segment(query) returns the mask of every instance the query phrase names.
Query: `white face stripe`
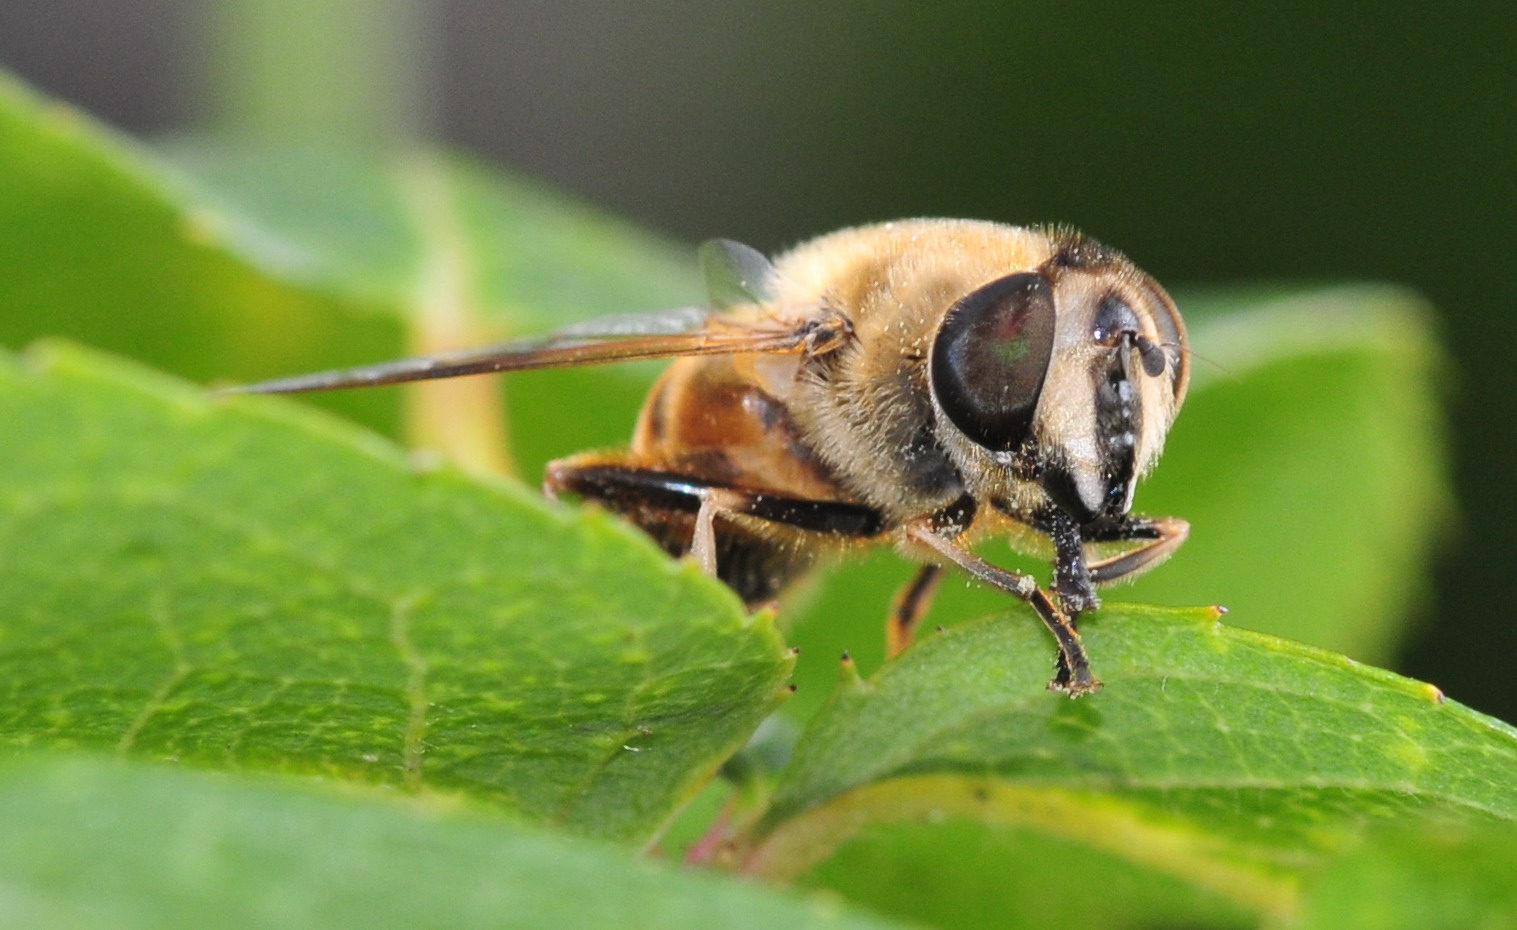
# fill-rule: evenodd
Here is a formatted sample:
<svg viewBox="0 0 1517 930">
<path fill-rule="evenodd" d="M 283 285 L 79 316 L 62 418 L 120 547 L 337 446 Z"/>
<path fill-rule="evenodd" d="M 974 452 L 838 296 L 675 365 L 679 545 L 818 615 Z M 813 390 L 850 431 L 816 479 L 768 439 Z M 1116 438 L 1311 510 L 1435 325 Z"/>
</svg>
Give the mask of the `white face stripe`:
<svg viewBox="0 0 1517 930">
<path fill-rule="evenodd" d="M 1075 471 L 1075 478 L 1076 488 L 1087 510 L 1096 513 L 1102 512 L 1105 499 L 1105 485 L 1099 470 L 1086 468 Z"/>
<path fill-rule="evenodd" d="M 1156 375 L 1147 374 L 1135 347 L 1105 345 L 1093 338 L 1103 302 L 1114 292 L 1133 312 L 1132 324 L 1151 342 L 1163 338 L 1153 314 L 1169 312 L 1164 307 L 1152 305 L 1152 295 L 1104 276 L 1068 274 L 1059 281 L 1055 291 L 1058 320 L 1054 362 L 1049 368 L 1033 429 L 1047 463 L 1067 473 L 1067 489 L 1089 513 L 1109 511 L 1113 495 L 1121 495 L 1116 504 L 1125 513 L 1132 507 L 1137 482 L 1157 461 L 1176 408 L 1172 382 L 1175 360 L 1171 352 L 1165 370 Z M 1131 408 L 1132 430 L 1123 435 L 1102 435 L 1097 400 L 1115 351 L 1133 353 L 1126 376 L 1106 402 Z M 1106 456 L 1121 456 L 1123 445 L 1131 445 L 1131 474 L 1112 474 L 1113 469 L 1128 471 L 1124 462 Z"/>
</svg>

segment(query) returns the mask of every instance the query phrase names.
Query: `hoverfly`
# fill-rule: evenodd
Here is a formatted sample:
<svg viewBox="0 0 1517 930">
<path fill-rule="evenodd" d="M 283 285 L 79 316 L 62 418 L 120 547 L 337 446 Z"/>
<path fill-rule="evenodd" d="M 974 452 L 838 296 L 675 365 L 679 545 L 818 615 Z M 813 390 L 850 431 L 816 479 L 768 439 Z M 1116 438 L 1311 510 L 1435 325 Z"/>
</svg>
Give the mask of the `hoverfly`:
<svg viewBox="0 0 1517 930">
<path fill-rule="evenodd" d="M 317 391 L 497 372 L 664 358 L 677 359 L 651 389 L 626 452 L 579 454 L 549 464 L 544 484 L 547 495 L 573 494 L 623 515 L 675 556 L 689 555 L 752 606 L 770 601 L 823 557 L 865 544 L 892 544 L 922 566 L 897 598 L 886 631 L 892 656 L 907 648 L 947 564 L 1029 603 L 1058 642 L 1054 688 L 1076 697 L 1099 688 L 1075 627 L 1079 615 L 1100 606 L 1095 587 L 1137 575 L 1172 554 L 1187 537 L 1187 522 L 1130 513 L 1135 484 L 1155 463 L 1188 387 L 1189 355 L 1183 322 L 1167 292 L 1120 253 L 1069 229 L 1016 227 L 976 221 L 925 219 L 849 228 L 802 244 L 772 263 L 751 248 L 718 239 L 700 250 L 712 306 L 598 320 L 561 329 L 543 338 L 260 383 L 233 390 L 263 394 Z M 1021 529 L 1051 540 L 1054 554 L 1051 586 L 985 561 L 970 548 L 977 539 Z M 1086 548 L 1116 543 L 1118 554 L 1096 560 Z"/>
</svg>

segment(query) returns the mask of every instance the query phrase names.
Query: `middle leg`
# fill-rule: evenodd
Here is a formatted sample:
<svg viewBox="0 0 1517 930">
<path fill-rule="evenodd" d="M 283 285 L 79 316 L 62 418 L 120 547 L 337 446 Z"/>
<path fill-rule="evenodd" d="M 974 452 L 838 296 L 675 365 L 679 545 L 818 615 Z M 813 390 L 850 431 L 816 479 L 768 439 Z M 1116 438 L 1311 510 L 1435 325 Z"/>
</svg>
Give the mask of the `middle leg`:
<svg viewBox="0 0 1517 930">
<path fill-rule="evenodd" d="M 743 488 L 699 476 L 666 471 L 614 455 L 591 454 L 550 463 L 544 489 L 550 497 L 566 492 L 597 502 L 641 527 L 673 556 L 690 556 L 731 588 L 751 607 L 771 601 L 785 586 L 810 569 L 829 540 L 867 539 L 881 534 L 884 520 L 873 508 L 845 501 L 814 500 Z"/>
<path fill-rule="evenodd" d="M 895 658 L 904 652 L 913 642 L 917 623 L 926 612 L 942 580 L 943 568 L 935 563 L 925 563 L 919 567 L 915 575 L 896 595 L 887 624 L 887 658 Z"/>
</svg>

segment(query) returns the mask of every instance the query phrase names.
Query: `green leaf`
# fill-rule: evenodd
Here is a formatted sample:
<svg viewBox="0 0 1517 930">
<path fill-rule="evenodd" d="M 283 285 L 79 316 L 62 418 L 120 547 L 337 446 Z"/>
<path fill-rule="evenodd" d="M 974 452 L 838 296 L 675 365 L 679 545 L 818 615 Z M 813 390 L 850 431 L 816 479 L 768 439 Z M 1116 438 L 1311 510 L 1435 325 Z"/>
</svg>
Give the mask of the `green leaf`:
<svg viewBox="0 0 1517 930">
<path fill-rule="evenodd" d="M 688 305 L 700 296 L 693 252 L 533 185 L 432 150 L 383 155 L 353 150 L 272 147 L 237 139 L 181 139 L 170 148 L 178 167 L 59 103 L 43 100 L 0 72 L 0 281 L 0 345 L 21 346 L 41 336 L 62 335 L 137 358 L 174 373 L 205 381 L 243 381 L 486 342 L 587 317 Z M 527 423 L 524 459 L 533 475 L 545 455 L 612 441 L 627 433 L 646 373 L 581 372 L 574 389 L 610 399 L 603 409 L 564 415 L 563 390 L 543 391 L 555 379 L 471 379 L 407 391 L 340 392 L 311 400 L 397 437 L 403 433 L 474 465 L 500 467 L 505 449 L 500 393 L 508 382 L 532 393 L 513 410 Z"/>
<path fill-rule="evenodd" d="M 452 275 L 468 310 L 499 332 L 538 331 L 568 321 L 621 312 L 679 306 L 700 298 L 694 252 L 531 182 L 459 158 L 425 150 L 399 155 L 380 155 L 328 147 L 255 144 L 214 137 L 186 137 L 171 142 L 165 153 L 190 176 L 224 231 L 223 244 L 266 273 L 376 305 L 386 312 L 412 318 L 439 274 Z"/>
<path fill-rule="evenodd" d="M 314 363 L 323 354 L 310 351 L 312 344 L 350 350 L 363 357 L 401 342 L 394 321 L 349 325 L 341 307 L 261 272 L 226 247 L 215 231 L 227 224 L 197 201 L 188 178 L 171 170 L 138 145 L 109 131 L 66 105 L 36 97 L 10 77 L 0 74 L 0 255 L 0 277 L 8 283 L 0 303 L 0 342 L 17 347 L 43 335 L 65 334 L 143 359 L 181 374 L 207 379 L 249 374 L 249 358 L 273 365 Z"/>
<path fill-rule="evenodd" d="M 229 928 L 503 927 L 550 930 L 575 927 L 678 928 L 884 928 L 896 925 L 862 916 L 829 899 L 786 896 L 743 883 L 675 870 L 657 862 L 629 860 L 625 850 L 524 828 L 495 818 L 468 818 L 445 809 L 419 810 L 284 783 L 83 760 L 9 766 L 0 776 L 0 928 Z"/>
<path fill-rule="evenodd" d="M 1130 586 L 1107 589 L 1106 598 L 1176 605 L 1221 604 L 1233 610 L 1233 623 L 1377 662 L 1388 661 L 1426 587 L 1425 560 L 1451 509 L 1442 415 L 1435 401 L 1441 359 L 1423 302 L 1399 288 L 1365 285 L 1270 290 L 1223 289 L 1180 299 L 1193 333 L 1195 380 L 1161 462 L 1137 492 L 1137 511 L 1183 517 L 1192 523 L 1191 536 L 1177 554 Z M 893 554 L 883 553 L 834 571 L 781 615 L 796 622 L 789 635 L 803 650 L 798 697 L 785 711 L 799 721 L 815 711 L 830 689 L 831 659 L 847 649 L 868 669 L 881 662 L 886 611 L 893 593 L 912 572 Z M 1005 609 L 1004 594 L 949 579 L 926 618 L 927 629 Z M 981 549 L 988 559 L 1049 578 L 1049 565 L 992 542 Z"/>
<path fill-rule="evenodd" d="M 1347 285 L 1260 293 L 1245 301 L 1234 291 L 1197 294 L 1183 304 L 1193 331 L 1195 386 L 1172 435 L 1163 461 L 1139 496 L 1142 509 L 1182 515 L 1192 522 L 1191 537 L 1172 562 L 1140 579 L 1122 598 L 1172 605 L 1224 603 L 1251 628 L 1337 651 L 1377 665 L 1393 658 L 1411 610 L 1427 598 L 1426 559 L 1453 509 L 1438 383 L 1444 361 L 1426 304 L 1412 293 L 1387 285 Z"/>
<path fill-rule="evenodd" d="M 1517 839 L 1517 831 L 1507 824 L 1420 824 L 1412 828 L 1404 827 L 1376 830 L 1332 860 L 1305 882 L 1301 914 L 1288 925 L 1299 930 L 1468 930 L 1511 930 L 1517 926 Z"/>
<path fill-rule="evenodd" d="M 1040 930 L 1052 927 L 1078 927 L 1084 930 L 1153 930 L 1157 928 L 1258 928 L 1260 921 L 1257 908 L 1234 900 L 1231 896 L 1133 862 L 1129 857 L 1006 822 L 976 820 L 944 810 L 924 821 L 872 822 L 844 843 L 835 854 L 795 882 L 796 887 L 832 891 L 851 901 L 864 902 L 877 912 L 948 930 L 975 930 L 986 927 Z M 1135 844 L 1147 838 L 1130 837 Z"/>
<path fill-rule="evenodd" d="M 0 365 L 0 430 L 8 440 L 0 465 L 0 742 L 11 746 L 86 745 L 207 766 L 309 772 L 414 791 L 455 791 L 588 833 L 645 839 L 737 749 L 782 696 L 791 663 L 769 619 L 749 620 L 730 593 L 691 566 L 671 561 L 633 529 L 600 514 L 552 508 L 515 485 L 417 471 L 389 443 L 282 401 L 257 397 L 218 403 L 183 385 L 78 350 L 56 348 L 35 357 L 34 366 Z"/>
<path fill-rule="evenodd" d="M 933 923 L 971 927 L 969 901 L 998 907 L 1036 927 L 1055 901 L 1059 916 L 1083 919 L 1079 895 L 1094 893 L 1103 926 L 1134 926 L 1134 915 L 1187 898 L 1185 913 L 1290 914 L 1299 881 L 1329 854 L 1375 822 L 1470 819 L 1517 822 L 1517 731 L 1444 699 L 1436 689 L 1297 644 L 1222 626 L 1215 613 L 1113 605 L 1087 618 L 1085 642 L 1105 689 L 1079 702 L 1045 691 L 1053 649 L 1027 611 L 933 635 L 868 681 L 847 679 L 802 739 L 748 856 L 747 869 L 775 877 L 801 876 L 837 854 L 842 861 L 812 873 L 810 880 Z M 906 859 L 929 872 L 901 887 L 879 861 L 899 861 L 904 842 L 922 843 L 922 830 L 884 835 L 875 828 L 902 822 L 947 822 L 975 837 L 938 866 Z M 1089 870 L 1058 865 L 1087 851 L 1110 863 L 1113 880 L 1092 891 Z M 972 886 L 954 899 L 957 910 L 912 889 Z M 1022 870 L 1040 878 L 1037 898 L 1012 899 Z"/>
</svg>

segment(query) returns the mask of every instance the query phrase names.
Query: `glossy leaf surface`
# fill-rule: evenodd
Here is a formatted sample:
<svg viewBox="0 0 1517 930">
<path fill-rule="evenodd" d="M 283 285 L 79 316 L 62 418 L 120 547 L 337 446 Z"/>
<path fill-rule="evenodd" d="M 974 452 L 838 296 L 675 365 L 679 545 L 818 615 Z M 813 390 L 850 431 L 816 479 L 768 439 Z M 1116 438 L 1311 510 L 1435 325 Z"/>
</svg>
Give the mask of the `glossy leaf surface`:
<svg viewBox="0 0 1517 930">
<path fill-rule="evenodd" d="M 511 485 L 418 471 L 387 441 L 269 399 L 210 400 L 193 388 L 73 349 L 57 348 L 0 367 L 0 420 L 9 444 L 0 472 L 0 741 L 11 746 L 84 745 L 208 766 L 318 773 L 411 791 L 456 791 L 584 832 L 624 838 L 646 837 L 734 751 L 781 698 L 791 662 L 770 622 L 745 617 L 732 595 L 690 566 L 667 559 L 638 534 L 603 515 L 566 513 Z"/>
</svg>

